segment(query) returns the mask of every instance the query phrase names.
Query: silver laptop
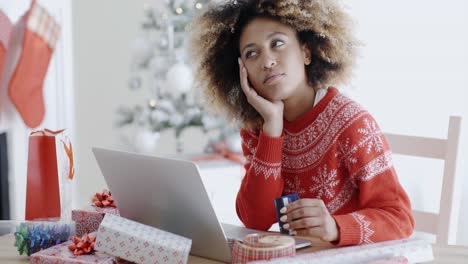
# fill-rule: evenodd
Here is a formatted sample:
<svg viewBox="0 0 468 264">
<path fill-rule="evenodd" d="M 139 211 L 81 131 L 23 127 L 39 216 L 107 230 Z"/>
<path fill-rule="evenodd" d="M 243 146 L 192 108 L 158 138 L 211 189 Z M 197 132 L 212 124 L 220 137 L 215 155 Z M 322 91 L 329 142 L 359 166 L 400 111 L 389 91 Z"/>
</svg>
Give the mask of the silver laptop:
<svg viewBox="0 0 468 264">
<path fill-rule="evenodd" d="M 115 200 L 120 212 L 121 216 L 148 225 L 192 239 L 191 254 L 225 262 L 231 262 L 231 255 L 228 243 L 234 239 L 241 240 L 245 235 L 253 233 L 264 233 L 260 231 L 226 224 L 221 225 L 218 220 L 202 181 L 198 167 L 195 163 L 188 161 L 149 156 L 100 148 L 92 149 L 102 173 Z M 296 248 L 310 246 L 310 241 L 296 238 Z"/>
</svg>

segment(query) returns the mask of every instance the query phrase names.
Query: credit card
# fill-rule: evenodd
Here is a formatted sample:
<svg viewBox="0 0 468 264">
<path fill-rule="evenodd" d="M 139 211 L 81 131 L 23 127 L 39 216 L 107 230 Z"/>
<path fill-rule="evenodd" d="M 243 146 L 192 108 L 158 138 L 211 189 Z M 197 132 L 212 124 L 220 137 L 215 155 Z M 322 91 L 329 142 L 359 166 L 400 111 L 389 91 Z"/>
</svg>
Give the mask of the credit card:
<svg viewBox="0 0 468 264">
<path fill-rule="evenodd" d="M 275 198 L 274 200 L 277 216 L 278 223 L 280 228 L 280 232 L 283 234 L 290 234 L 289 230 L 284 229 L 283 226 L 286 223 L 281 222 L 280 219 L 284 214 L 280 213 L 281 208 L 282 208 L 290 203 L 291 203 L 299 199 L 299 197 L 297 193 L 293 193 L 293 194 L 286 195 L 279 198 Z"/>
</svg>

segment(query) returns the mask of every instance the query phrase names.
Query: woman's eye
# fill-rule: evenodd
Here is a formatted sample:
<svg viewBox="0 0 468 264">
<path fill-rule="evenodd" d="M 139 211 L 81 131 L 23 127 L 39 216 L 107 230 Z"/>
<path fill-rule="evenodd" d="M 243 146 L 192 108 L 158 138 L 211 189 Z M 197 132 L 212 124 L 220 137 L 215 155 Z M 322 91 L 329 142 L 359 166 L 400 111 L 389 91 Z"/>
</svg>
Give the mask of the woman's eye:
<svg viewBox="0 0 468 264">
<path fill-rule="evenodd" d="M 249 58 L 256 55 L 256 52 L 254 51 L 249 51 L 245 54 L 246 58 Z"/>
<path fill-rule="evenodd" d="M 280 40 L 274 40 L 273 43 L 273 47 L 278 47 L 284 45 L 284 42 Z"/>
</svg>

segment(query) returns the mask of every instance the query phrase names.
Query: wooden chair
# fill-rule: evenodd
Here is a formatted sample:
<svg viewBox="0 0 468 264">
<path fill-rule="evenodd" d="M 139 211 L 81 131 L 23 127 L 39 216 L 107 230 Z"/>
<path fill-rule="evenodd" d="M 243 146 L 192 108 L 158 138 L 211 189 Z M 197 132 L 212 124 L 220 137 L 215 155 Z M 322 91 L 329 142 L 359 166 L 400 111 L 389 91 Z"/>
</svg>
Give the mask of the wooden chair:
<svg viewBox="0 0 468 264">
<path fill-rule="evenodd" d="M 415 221 L 415 230 L 436 235 L 436 242 L 442 244 L 448 244 L 450 223 L 452 211 L 454 195 L 454 186 L 456 174 L 457 157 L 459 140 L 461 123 L 461 117 L 455 116 L 451 116 L 449 120 L 448 135 L 446 139 L 431 138 L 384 133 L 388 140 L 393 153 L 396 154 L 437 159 L 444 161 L 444 165 L 441 196 L 440 201 L 439 214 L 413 210 Z"/>
</svg>

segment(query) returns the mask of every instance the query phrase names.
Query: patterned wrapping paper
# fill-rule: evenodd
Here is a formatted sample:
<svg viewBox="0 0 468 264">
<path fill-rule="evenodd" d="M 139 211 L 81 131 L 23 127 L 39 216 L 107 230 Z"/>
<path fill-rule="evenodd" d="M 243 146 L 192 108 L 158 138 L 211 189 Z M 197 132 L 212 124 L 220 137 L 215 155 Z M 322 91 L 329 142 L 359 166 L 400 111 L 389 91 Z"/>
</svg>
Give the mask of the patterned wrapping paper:
<svg viewBox="0 0 468 264">
<path fill-rule="evenodd" d="M 379 260 L 365 263 L 368 264 L 407 264 L 409 263 L 407 258 L 402 256 L 398 257 L 392 257 L 386 258 Z"/>
<path fill-rule="evenodd" d="M 232 263 L 245 263 L 257 260 L 268 260 L 278 258 L 294 256 L 296 253 L 295 246 L 295 242 L 292 237 L 281 235 L 268 235 L 250 234 L 245 237 L 242 242 L 234 241 L 232 252 Z"/>
<path fill-rule="evenodd" d="M 37 264 L 72 264 L 81 263 L 85 264 L 92 263 L 108 264 L 119 263 L 126 263 L 117 258 L 102 252 L 94 252 L 93 254 L 76 256 L 67 248 L 73 242 L 69 241 L 44 250 L 43 250 L 31 255 L 30 259 L 30 263 Z"/>
<path fill-rule="evenodd" d="M 95 249 L 126 260 L 143 264 L 166 263 L 182 264 L 187 262 L 192 242 L 190 239 L 164 231 L 111 214 L 106 214 L 99 227 L 95 244 Z"/>
<path fill-rule="evenodd" d="M 89 233 L 97 231 L 99 226 L 103 219 L 105 214 L 110 213 L 108 214 L 120 215 L 118 209 L 113 207 L 100 207 L 92 206 L 88 209 L 80 210 L 72 210 L 72 220 L 76 222 L 76 236 L 80 237 L 86 233 Z"/>
<path fill-rule="evenodd" d="M 362 245 L 342 247 L 317 251 L 303 254 L 299 254 L 294 257 L 273 259 L 267 263 L 279 263 L 297 264 L 301 263 L 316 264 L 322 263 L 333 264 L 341 264 L 345 263 L 349 264 L 366 263 L 370 264 L 379 263 L 417 263 L 430 261 L 434 259 L 431 243 L 420 239 L 410 238 L 409 239 L 395 240 Z M 254 263 L 265 263 L 268 261 L 257 261 Z"/>
</svg>

